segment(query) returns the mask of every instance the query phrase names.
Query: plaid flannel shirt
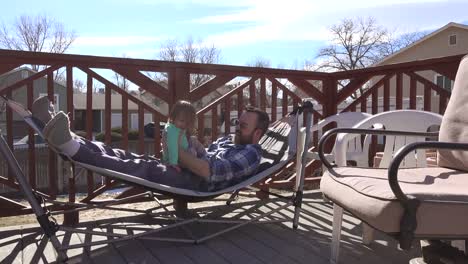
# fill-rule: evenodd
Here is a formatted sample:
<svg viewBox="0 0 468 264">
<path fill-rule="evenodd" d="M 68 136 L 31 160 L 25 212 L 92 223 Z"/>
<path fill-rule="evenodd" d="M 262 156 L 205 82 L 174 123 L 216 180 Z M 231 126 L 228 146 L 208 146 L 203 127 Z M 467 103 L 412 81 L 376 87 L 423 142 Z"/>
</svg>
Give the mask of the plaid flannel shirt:
<svg viewBox="0 0 468 264">
<path fill-rule="evenodd" d="M 246 177 L 256 173 L 260 163 L 261 157 L 261 147 L 259 144 L 237 145 L 232 142 L 232 136 L 227 136 L 217 140 L 208 147 L 206 159 L 209 163 L 211 172 L 209 183 L 213 189 L 221 189 L 242 181 Z"/>
</svg>

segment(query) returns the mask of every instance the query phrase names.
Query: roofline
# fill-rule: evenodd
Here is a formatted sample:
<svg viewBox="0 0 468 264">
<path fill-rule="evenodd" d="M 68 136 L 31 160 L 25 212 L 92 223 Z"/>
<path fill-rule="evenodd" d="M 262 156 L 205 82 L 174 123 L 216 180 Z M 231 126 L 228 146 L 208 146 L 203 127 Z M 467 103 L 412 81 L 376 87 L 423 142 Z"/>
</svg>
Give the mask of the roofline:
<svg viewBox="0 0 468 264">
<path fill-rule="evenodd" d="M 19 67 L 2 74 L 0 74 L 0 76 L 5 76 L 18 72 L 25 70 L 29 72 L 35 74 L 39 72 L 32 69 L 27 66 L 23 65 Z M 66 87 L 66 84 L 61 82 L 54 79 L 53 81 L 54 83 L 59 85 L 63 87 Z M 36 79 L 42 78 L 46 78 L 46 76 L 42 76 Z"/>
<path fill-rule="evenodd" d="M 443 31 L 450 27 L 455 27 L 463 29 L 468 30 L 468 25 L 461 24 L 459 23 L 451 22 L 436 30 L 422 38 L 407 46 L 390 55 L 389 55 L 378 62 L 370 66 L 372 67 L 381 65 L 386 61 L 413 47 L 421 43 Z"/>
<path fill-rule="evenodd" d="M 35 71 L 27 66 L 23 65 L 19 67 L 4 73 L 0 75 L 0 76 L 4 76 L 10 74 L 24 70 L 26 70 L 33 73 L 37 73 L 37 71 Z"/>
</svg>

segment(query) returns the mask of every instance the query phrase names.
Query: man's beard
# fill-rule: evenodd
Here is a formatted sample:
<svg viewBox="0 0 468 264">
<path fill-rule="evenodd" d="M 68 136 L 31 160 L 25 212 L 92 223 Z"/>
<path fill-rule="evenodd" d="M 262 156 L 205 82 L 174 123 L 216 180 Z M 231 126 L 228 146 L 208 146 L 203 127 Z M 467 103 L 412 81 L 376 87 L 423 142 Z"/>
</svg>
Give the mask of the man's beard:
<svg viewBox="0 0 468 264">
<path fill-rule="evenodd" d="M 239 145 L 243 145 L 252 144 L 253 140 L 253 133 L 252 133 L 248 135 L 241 135 L 240 133 L 236 132 L 234 136 L 234 143 Z"/>
</svg>

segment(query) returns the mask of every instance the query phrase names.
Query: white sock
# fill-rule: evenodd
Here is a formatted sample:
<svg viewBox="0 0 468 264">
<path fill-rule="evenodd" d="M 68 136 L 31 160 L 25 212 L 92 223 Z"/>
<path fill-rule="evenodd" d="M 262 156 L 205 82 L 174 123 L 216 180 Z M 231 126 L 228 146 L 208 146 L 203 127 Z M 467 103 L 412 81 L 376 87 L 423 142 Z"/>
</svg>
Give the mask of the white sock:
<svg viewBox="0 0 468 264">
<path fill-rule="evenodd" d="M 70 157 L 74 156 L 78 151 L 80 146 L 79 142 L 74 139 L 71 140 L 59 146 L 58 147 L 59 150 Z"/>
</svg>

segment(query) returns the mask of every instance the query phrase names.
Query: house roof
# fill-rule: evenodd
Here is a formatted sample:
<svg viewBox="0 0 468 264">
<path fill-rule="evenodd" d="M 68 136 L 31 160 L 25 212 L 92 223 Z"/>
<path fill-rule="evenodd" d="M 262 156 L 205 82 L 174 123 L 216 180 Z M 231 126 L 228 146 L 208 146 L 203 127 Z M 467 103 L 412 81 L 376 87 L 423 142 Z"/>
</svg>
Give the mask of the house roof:
<svg viewBox="0 0 468 264">
<path fill-rule="evenodd" d="M 92 108 L 94 110 L 105 110 L 105 94 L 93 93 Z M 87 108 L 86 101 L 86 94 L 80 94 L 76 93 L 73 97 L 74 106 L 75 110 L 84 110 Z M 122 96 L 119 94 L 111 94 L 111 100 L 112 110 L 122 110 Z M 128 110 L 133 111 L 137 111 L 139 107 L 135 103 L 129 100 L 128 105 Z M 161 110 L 155 105 L 150 105 L 154 108 L 159 111 Z"/>
<path fill-rule="evenodd" d="M 8 75 L 16 72 L 23 71 L 25 70 L 30 72 L 33 73 L 37 73 L 37 72 L 26 66 L 21 66 L 23 67 L 19 67 L 12 70 L 1 75 Z"/>
<path fill-rule="evenodd" d="M 454 27 L 466 30 L 468 31 L 468 26 L 466 25 L 461 24 L 453 22 L 451 22 L 420 39 L 411 44 L 384 58 L 380 61 L 373 65 L 371 66 L 377 66 L 385 64 L 385 62 L 399 55 L 407 50 L 408 50 L 432 38 L 442 32 L 450 28 Z"/>
<path fill-rule="evenodd" d="M 38 72 L 26 66 L 23 66 L 16 68 L 10 71 L 0 75 L 0 77 L 3 77 L 11 75 L 17 72 L 21 72 L 26 71 L 30 73 L 30 74 L 34 74 L 38 73 Z M 65 84 L 59 81 L 55 80 L 54 79 L 54 83 L 61 86 L 65 87 Z M 43 76 L 39 78 L 46 78 L 46 76 Z"/>
</svg>

